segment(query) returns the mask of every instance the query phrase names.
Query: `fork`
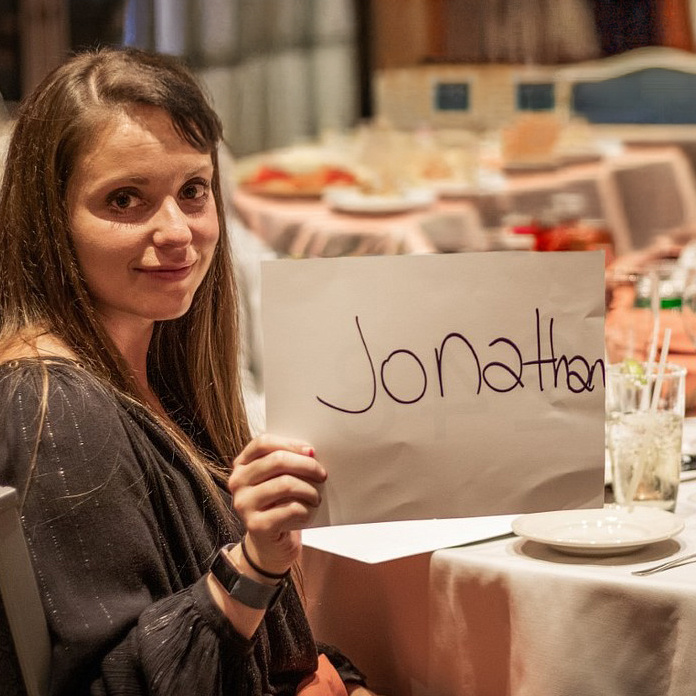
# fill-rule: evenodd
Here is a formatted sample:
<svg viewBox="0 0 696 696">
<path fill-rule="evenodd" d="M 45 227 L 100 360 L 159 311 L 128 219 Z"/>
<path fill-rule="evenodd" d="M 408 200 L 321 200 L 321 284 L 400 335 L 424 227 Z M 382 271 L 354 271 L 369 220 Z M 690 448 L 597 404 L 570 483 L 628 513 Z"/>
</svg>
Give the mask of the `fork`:
<svg viewBox="0 0 696 696">
<path fill-rule="evenodd" d="M 673 559 L 672 560 L 650 568 L 640 570 L 632 571 L 632 574 L 638 576 L 646 576 L 666 570 L 677 567 L 681 565 L 696 561 L 696 553 Z"/>
</svg>

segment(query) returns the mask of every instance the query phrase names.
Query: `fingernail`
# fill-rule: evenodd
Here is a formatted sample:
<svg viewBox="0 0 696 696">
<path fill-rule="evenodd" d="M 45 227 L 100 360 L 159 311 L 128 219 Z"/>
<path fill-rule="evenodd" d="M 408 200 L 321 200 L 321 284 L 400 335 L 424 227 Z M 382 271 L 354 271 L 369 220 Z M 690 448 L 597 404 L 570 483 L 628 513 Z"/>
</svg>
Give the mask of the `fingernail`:
<svg viewBox="0 0 696 696">
<path fill-rule="evenodd" d="M 313 447 L 306 447 L 305 450 L 306 455 L 310 457 L 314 457 L 315 455 L 315 451 Z"/>
</svg>

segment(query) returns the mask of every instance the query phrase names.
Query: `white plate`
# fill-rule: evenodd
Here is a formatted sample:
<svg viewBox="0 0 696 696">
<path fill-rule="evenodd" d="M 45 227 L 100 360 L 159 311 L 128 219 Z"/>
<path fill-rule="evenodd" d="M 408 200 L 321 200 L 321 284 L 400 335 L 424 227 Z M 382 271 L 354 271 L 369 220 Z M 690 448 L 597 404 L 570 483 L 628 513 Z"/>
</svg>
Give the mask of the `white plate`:
<svg viewBox="0 0 696 696">
<path fill-rule="evenodd" d="M 671 538 L 684 528 L 684 521 L 672 513 L 655 508 L 635 505 L 632 511 L 611 506 L 600 509 L 565 510 L 529 514 L 518 517 L 512 523 L 513 532 L 523 538 L 547 544 L 564 552 L 582 555 L 605 555 L 628 552 L 644 546 Z"/>
<path fill-rule="evenodd" d="M 433 190 L 426 188 L 418 188 L 408 189 L 398 194 L 391 195 L 385 194 L 367 194 L 358 189 L 350 187 L 335 187 L 327 190 L 324 195 L 324 200 L 334 209 L 345 212 L 368 214 L 382 214 L 404 212 L 417 208 L 429 206 L 435 201 L 436 195 Z"/>
</svg>

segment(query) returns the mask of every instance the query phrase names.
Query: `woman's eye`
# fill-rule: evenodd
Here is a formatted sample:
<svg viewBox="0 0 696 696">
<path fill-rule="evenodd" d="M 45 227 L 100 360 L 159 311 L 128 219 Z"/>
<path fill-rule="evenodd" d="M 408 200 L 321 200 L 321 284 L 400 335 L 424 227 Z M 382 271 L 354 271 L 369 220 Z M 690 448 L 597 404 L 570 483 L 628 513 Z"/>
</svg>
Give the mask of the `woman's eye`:
<svg viewBox="0 0 696 696">
<path fill-rule="evenodd" d="M 181 190 L 181 195 L 183 199 L 190 200 L 195 200 L 204 198 L 207 194 L 209 189 L 209 183 L 202 181 L 197 181 L 195 182 L 190 182 L 184 185 Z"/>
<path fill-rule="evenodd" d="M 138 201 L 137 195 L 134 192 L 122 190 L 116 192 L 109 197 L 108 204 L 119 211 L 124 211 L 137 205 Z"/>
</svg>

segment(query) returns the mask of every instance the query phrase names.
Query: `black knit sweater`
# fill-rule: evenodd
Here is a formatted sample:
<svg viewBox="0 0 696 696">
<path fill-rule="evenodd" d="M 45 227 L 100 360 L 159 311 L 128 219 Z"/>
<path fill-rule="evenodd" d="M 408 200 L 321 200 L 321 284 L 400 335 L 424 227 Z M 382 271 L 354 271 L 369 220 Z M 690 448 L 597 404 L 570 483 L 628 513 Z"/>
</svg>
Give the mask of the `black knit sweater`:
<svg viewBox="0 0 696 696">
<path fill-rule="evenodd" d="M 14 486 L 23 500 L 22 519 L 52 638 L 51 695 L 100 694 L 182 696 L 293 694 L 299 681 L 316 667 L 317 649 L 294 586 L 264 620 L 251 641 L 238 634 L 208 596 L 205 575 L 217 548 L 238 536 L 220 518 L 182 452 L 144 410 L 125 402 L 76 364 L 66 360 L 43 361 L 49 374 L 48 408 L 43 420 L 35 469 L 29 470 L 40 423 L 41 373 L 38 361 L 22 360 L 0 365 L 0 484 Z M 337 651 L 321 645 L 345 680 L 362 682 L 362 675 Z"/>
</svg>

